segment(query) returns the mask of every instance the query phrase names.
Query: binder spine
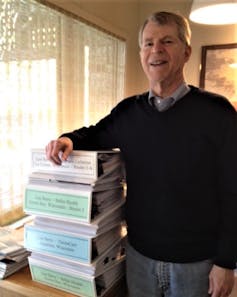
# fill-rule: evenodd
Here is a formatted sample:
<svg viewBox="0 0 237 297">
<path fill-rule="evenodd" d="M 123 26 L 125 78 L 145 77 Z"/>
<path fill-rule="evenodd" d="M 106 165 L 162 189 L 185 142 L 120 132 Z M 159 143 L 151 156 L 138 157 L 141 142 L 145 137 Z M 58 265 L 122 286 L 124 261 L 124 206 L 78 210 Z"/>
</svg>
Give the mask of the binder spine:
<svg viewBox="0 0 237 297">
<path fill-rule="evenodd" d="M 52 269 L 42 266 L 38 265 L 33 261 L 29 258 L 30 267 L 32 278 L 33 280 L 47 285 L 67 292 L 74 294 L 78 296 L 95 297 L 97 296 L 94 279 L 89 279 L 81 275 L 75 275 L 60 271 L 56 268 Z"/>
<path fill-rule="evenodd" d="M 26 213 L 46 215 L 49 216 L 60 217 L 78 220 L 84 222 L 91 222 L 91 193 L 84 193 L 68 191 L 69 192 L 62 191 L 60 192 L 52 187 L 49 187 L 46 189 L 35 186 L 31 186 L 26 188 L 25 192 L 24 203 L 24 210 Z"/>
<path fill-rule="evenodd" d="M 92 239 L 74 235 L 66 234 L 58 232 L 51 230 L 44 229 L 40 229 L 34 226 L 25 226 L 25 244 L 26 248 L 32 251 L 36 251 L 57 256 L 74 260 L 80 262 L 86 263 L 90 263 L 91 261 Z"/>
</svg>

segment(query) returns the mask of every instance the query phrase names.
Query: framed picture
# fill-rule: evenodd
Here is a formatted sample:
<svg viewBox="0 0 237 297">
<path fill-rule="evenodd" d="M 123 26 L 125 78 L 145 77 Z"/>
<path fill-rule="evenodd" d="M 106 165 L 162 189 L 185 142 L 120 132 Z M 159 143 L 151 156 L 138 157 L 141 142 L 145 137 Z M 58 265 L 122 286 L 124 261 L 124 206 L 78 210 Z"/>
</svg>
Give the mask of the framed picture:
<svg viewBox="0 0 237 297">
<path fill-rule="evenodd" d="M 206 46 L 202 46 L 201 66 L 200 79 L 200 87 L 209 91 L 217 93 L 225 96 L 235 107 L 237 110 L 237 43 L 231 43 L 233 44 L 210 45 Z"/>
</svg>

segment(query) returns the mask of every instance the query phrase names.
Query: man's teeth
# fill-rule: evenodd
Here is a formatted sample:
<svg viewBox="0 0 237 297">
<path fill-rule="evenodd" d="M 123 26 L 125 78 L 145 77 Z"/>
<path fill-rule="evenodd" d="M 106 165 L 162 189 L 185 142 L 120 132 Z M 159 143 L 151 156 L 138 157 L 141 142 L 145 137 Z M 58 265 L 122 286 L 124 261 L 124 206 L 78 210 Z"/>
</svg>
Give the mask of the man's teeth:
<svg viewBox="0 0 237 297">
<path fill-rule="evenodd" d="M 164 61 L 156 61 L 149 63 L 154 66 L 161 65 L 167 63 Z"/>
</svg>

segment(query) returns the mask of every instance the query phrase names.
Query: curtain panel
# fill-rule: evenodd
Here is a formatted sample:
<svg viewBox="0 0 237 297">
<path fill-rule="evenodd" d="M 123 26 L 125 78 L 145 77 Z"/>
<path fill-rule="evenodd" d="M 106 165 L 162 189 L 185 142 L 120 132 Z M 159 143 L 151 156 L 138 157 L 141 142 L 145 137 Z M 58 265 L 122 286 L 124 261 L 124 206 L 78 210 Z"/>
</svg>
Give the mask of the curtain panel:
<svg viewBox="0 0 237 297">
<path fill-rule="evenodd" d="M 70 131 L 81 126 L 93 124 L 108 113 L 123 97 L 124 91 L 125 57 L 126 47 L 125 41 L 92 25 L 33 0 L 0 0 L 0 92 L 1 96 L 0 121 L 0 226 L 11 223 L 24 215 L 23 208 L 24 189 L 30 172 L 31 163 L 30 156 L 31 148 L 44 148 L 48 141 L 57 137 L 63 132 Z"/>
</svg>

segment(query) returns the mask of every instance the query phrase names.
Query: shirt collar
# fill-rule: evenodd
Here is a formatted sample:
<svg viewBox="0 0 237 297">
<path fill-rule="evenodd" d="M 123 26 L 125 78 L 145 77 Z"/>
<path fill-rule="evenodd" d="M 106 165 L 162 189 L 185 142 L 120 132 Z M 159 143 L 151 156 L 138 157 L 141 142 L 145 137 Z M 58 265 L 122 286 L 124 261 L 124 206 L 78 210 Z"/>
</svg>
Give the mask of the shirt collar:
<svg viewBox="0 0 237 297">
<path fill-rule="evenodd" d="M 174 99 L 175 103 L 180 99 L 186 95 L 190 90 L 190 88 L 188 84 L 184 82 L 168 97 L 166 97 L 168 98 L 172 97 Z M 149 91 L 149 94 L 148 99 L 150 104 L 151 102 L 151 98 L 157 97 L 155 98 L 162 98 L 160 97 L 154 94 L 152 90 Z M 163 98 L 161 99 L 163 100 L 167 99 L 165 98 Z"/>
</svg>

